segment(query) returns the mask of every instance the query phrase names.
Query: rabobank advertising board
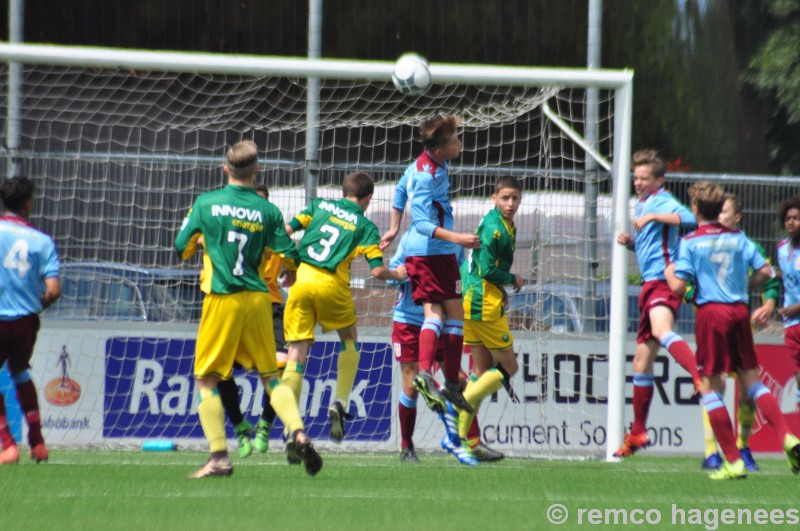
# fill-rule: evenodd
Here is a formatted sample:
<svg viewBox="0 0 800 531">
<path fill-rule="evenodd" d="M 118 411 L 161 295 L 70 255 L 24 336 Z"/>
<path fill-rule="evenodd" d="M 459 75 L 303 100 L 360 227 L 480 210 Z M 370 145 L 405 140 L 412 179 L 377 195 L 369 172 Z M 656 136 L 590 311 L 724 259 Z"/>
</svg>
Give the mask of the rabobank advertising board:
<svg viewBox="0 0 800 531">
<path fill-rule="evenodd" d="M 106 342 L 103 438 L 203 438 L 197 415 L 197 405 L 194 392 L 193 365 L 195 341 L 191 339 L 112 337 Z M 362 343 L 360 363 L 350 403 L 354 418 L 348 425 L 348 432 L 357 441 L 385 441 L 391 437 L 392 378 L 391 350 L 388 344 Z M 328 438 L 327 408 L 335 393 L 336 383 L 338 342 L 322 341 L 313 344 L 305 371 L 303 399 L 300 404 L 309 434 L 314 438 Z M 235 377 L 240 390 L 240 402 L 243 414 L 255 425 L 262 410 L 263 384 L 255 374 L 236 371 Z M 280 436 L 283 428 L 278 420 L 273 436 Z M 229 435 L 233 432 L 228 425 Z"/>
</svg>

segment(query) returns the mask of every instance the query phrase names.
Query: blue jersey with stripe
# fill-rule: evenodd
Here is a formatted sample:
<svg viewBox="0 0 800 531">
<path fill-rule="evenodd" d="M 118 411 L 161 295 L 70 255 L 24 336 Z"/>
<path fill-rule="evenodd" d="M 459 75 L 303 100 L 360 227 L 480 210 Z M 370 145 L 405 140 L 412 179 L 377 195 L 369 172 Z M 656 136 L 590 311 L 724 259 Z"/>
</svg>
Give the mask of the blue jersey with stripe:
<svg viewBox="0 0 800 531">
<path fill-rule="evenodd" d="M 22 218 L 14 215 L 7 215 L 0 218 L 0 257 L 2 261 L 0 269 L 0 320 L 8 321 L 41 312 L 42 308 L 41 298 L 45 291 L 44 278 L 59 277 L 60 261 L 53 241 L 49 236 L 35 228 Z"/>
<path fill-rule="evenodd" d="M 440 228 L 453 230 L 454 226 L 453 212 L 449 197 L 450 185 L 447 164 L 435 161 L 426 151 L 408 167 L 400 182 L 406 179 L 406 189 L 411 211 L 411 225 L 409 229 L 409 238 L 406 244 L 406 256 L 431 256 L 457 254 L 459 246 L 453 243 L 433 238 L 435 231 Z M 393 207 L 397 203 L 393 199 Z"/>
<path fill-rule="evenodd" d="M 792 248 L 790 239 L 785 239 L 779 243 L 777 251 L 778 266 L 781 272 L 784 294 L 783 306 L 786 307 L 800 303 L 800 253 L 798 248 Z M 784 327 L 789 327 L 800 324 L 800 316 L 784 320 Z"/>
<path fill-rule="evenodd" d="M 696 283 L 696 292 L 695 301 L 697 305 L 713 302 L 731 304 L 748 302 L 748 275 L 750 268 L 757 270 L 767 264 L 754 243 L 741 231 L 730 229 L 718 223 L 701 225 L 696 231 L 681 239 L 676 266 L 675 275 L 679 278 Z"/>
<path fill-rule="evenodd" d="M 634 232 L 635 250 L 642 281 L 665 280 L 664 272 L 668 264 L 676 261 L 679 238 L 679 227 L 674 225 L 667 225 L 656 222 L 650 222 L 639 231 Z M 681 221 L 681 227 L 695 227 L 697 223 L 694 215 L 668 192 L 662 188 L 655 193 L 637 202 L 635 208 L 635 219 L 639 218 L 646 214 L 679 214 Z"/>
</svg>

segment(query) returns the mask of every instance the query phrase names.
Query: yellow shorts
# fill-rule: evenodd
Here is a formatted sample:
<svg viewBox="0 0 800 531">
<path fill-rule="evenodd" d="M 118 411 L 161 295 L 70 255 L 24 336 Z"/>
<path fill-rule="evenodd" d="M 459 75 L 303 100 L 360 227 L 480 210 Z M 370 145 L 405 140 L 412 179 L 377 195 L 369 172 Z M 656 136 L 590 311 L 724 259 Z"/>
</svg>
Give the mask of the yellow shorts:
<svg viewBox="0 0 800 531">
<path fill-rule="evenodd" d="M 254 370 L 263 376 L 269 376 L 277 373 L 277 369 L 275 342 L 272 327 L 272 302 L 269 292 L 242 291 L 238 293 L 225 295 L 207 294 L 204 299 L 196 346 L 194 374 L 196 378 L 212 375 L 225 379 L 231 377 L 234 360 L 248 370 Z"/>
<path fill-rule="evenodd" d="M 284 332 L 287 343 L 314 339 L 314 329 L 316 322 L 320 324 L 324 332 L 346 328 L 356 323 L 356 314 L 350 286 L 345 286 L 331 273 L 302 263 L 297 270 L 297 280 L 290 290 L 284 313 Z"/>
<path fill-rule="evenodd" d="M 504 351 L 512 348 L 514 340 L 512 333 L 511 335 L 507 316 L 503 315 L 500 319 L 491 321 L 483 321 L 466 319 L 464 322 L 464 344 L 469 345 L 482 345 L 491 351 Z"/>
</svg>

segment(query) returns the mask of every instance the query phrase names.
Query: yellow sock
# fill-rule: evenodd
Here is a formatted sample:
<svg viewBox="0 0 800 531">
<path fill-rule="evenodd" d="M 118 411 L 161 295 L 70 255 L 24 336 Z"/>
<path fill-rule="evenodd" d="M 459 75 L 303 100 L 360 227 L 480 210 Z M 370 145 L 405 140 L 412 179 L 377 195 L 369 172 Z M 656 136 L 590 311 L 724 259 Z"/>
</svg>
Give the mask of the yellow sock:
<svg viewBox="0 0 800 531">
<path fill-rule="evenodd" d="M 276 379 L 272 381 L 269 387 L 270 403 L 278 416 L 286 427 L 289 435 L 300 429 L 304 429 L 304 426 L 293 391 L 285 382 L 278 383 Z"/>
<path fill-rule="evenodd" d="M 338 360 L 337 389 L 336 394 L 336 400 L 345 405 L 345 411 L 349 402 L 349 396 L 353 388 L 358 365 L 360 358 L 360 354 L 354 341 L 345 341 L 340 344 L 340 350 Z"/>
<path fill-rule="evenodd" d="M 463 394 L 465 399 L 468 401 L 475 411 L 477 411 L 483 399 L 503 387 L 503 374 L 495 368 L 491 368 L 474 381 L 470 380 Z M 462 439 L 466 439 L 468 431 L 475 417 L 475 413 L 468 413 L 462 410 L 459 414 L 458 427 L 459 435 Z"/>
<path fill-rule="evenodd" d="M 291 389 L 295 397 L 296 404 L 299 405 L 300 399 L 302 392 L 303 375 L 304 371 L 304 365 L 294 362 L 287 362 L 281 381 Z"/>
<path fill-rule="evenodd" d="M 717 452 L 717 445 L 713 430 L 708 413 L 704 407 L 701 407 L 702 413 L 704 434 L 705 452 L 705 457 L 707 458 Z"/>
<path fill-rule="evenodd" d="M 209 447 L 212 452 L 227 451 L 226 437 L 224 423 L 224 411 L 221 399 L 217 388 L 198 388 L 198 414 L 204 434 L 209 443 Z"/>
<path fill-rule="evenodd" d="M 744 402 L 739 404 L 739 407 L 737 412 L 738 428 L 737 447 L 740 449 L 748 447 L 749 438 L 751 434 L 752 427 L 754 423 L 756 413 L 755 410 L 750 403 Z"/>
</svg>

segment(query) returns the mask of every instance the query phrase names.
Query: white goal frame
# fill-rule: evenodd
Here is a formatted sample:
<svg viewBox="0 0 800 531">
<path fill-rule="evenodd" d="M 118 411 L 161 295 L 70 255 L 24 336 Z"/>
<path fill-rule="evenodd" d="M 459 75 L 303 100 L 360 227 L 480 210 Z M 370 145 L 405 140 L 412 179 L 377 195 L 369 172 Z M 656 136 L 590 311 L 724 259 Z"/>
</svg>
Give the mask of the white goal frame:
<svg viewBox="0 0 800 531">
<path fill-rule="evenodd" d="M 120 69 L 136 69 L 190 73 L 251 75 L 273 75 L 294 78 L 390 81 L 394 63 L 382 61 L 337 60 L 150 51 L 26 44 L 0 44 L 0 61 L 11 64 L 39 64 Z M 613 183 L 613 229 L 615 234 L 627 230 L 631 140 L 633 71 L 627 70 L 513 67 L 505 66 L 441 64 L 434 63 L 429 66 L 433 83 L 458 83 L 521 87 L 530 86 L 555 86 L 569 88 L 597 88 L 614 92 L 613 158 L 611 168 Z M 611 454 L 621 444 L 623 435 L 625 347 L 627 306 L 627 258 L 624 246 L 612 245 L 611 308 L 608 348 L 607 460 L 614 460 Z"/>
</svg>

